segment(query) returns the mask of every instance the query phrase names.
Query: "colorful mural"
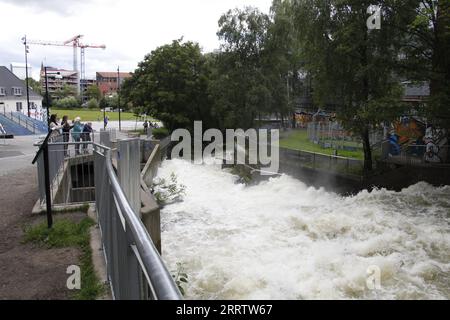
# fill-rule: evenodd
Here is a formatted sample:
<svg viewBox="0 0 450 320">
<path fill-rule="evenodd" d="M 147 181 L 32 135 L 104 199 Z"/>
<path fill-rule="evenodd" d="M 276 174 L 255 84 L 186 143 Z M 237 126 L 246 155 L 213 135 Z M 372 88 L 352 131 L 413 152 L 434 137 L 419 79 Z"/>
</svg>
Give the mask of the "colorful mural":
<svg viewBox="0 0 450 320">
<path fill-rule="evenodd" d="M 417 118 L 413 117 L 402 117 L 399 121 L 395 122 L 394 125 L 395 132 L 398 136 L 398 144 L 401 145 L 410 144 L 417 141 L 419 139 L 423 138 L 425 135 L 426 124 L 422 121 Z"/>
</svg>

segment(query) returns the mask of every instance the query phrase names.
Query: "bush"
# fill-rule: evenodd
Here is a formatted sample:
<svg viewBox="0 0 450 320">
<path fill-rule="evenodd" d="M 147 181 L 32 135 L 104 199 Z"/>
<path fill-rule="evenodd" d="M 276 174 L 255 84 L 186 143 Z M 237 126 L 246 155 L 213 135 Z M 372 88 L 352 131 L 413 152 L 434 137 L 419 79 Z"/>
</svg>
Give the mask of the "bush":
<svg viewBox="0 0 450 320">
<path fill-rule="evenodd" d="M 164 128 L 157 128 L 152 130 L 152 134 L 155 139 L 160 140 L 165 138 L 169 136 L 169 132 L 168 129 Z"/>
<path fill-rule="evenodd" d="M 90 99 L 87 104 L 88 109 L 99 109 L 99 104 L 97 100 L 95 99 Z"/>
<path fill-rule="evenodd" d="M 80 104 L 78 100 L 74 97 L 67 97 L 60 100 L 55 103 L 55 107 L 58 109 L 72 109 L 80 107 Z"/>
</svg>

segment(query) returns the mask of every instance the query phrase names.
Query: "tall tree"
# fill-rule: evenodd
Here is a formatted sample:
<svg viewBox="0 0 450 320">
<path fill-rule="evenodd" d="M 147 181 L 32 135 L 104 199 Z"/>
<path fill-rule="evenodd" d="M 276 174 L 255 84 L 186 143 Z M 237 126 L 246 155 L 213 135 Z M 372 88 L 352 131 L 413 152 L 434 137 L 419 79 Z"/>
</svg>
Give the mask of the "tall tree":
<svg viewBox="0 0 450 320">
<path fill-rule="evenodd" d="M 213 83 L 211 85 L 211 94 L 214 98 L 213 114 L 218 117 L 220 128 L 230 128 L 234 127 L 249 128 L 254 126 L 254 122 L 260 112 L 269 110 L 271 95 L 268 85 L 268 79 L 264 73 L 263 62 L 263 57 L 267 39 L 267 32 L 270 21 L 269 17 L 254 8 L 248 7 L 243 10 L 238 9 L 230 10 L 219 19 L 219 30 L 217 34 L 222 42 L 221 50 L 216 57 L 216 71 Z"/>
<path fill-rule="evenodd" d="M 315 0 L 301 0 L 293 3 L 298 25 L 298 32 L 302 45 L 302 53 L 306 63 L 306 68 L 313 78 L 314 99 L 317 104 L 322 105 L 331 102 L 338 105 L 338 117 L 345 127 L 361 137 L 364 151 L 364 168 L 365 172 L 372 170 L 372 153 L 369 138 L 369 130 L 382 121 L 391 119 L 400 114 L 403 106 L 399 103 L 402 93 L 398 79 L 392 69 L 399 57 L 398 52 L 398 45 L 400 34 L 394 27 L 397 12 L 384 12 L 383 21 L 383 27 L 379 30 L 368 30 L 366 23 L 368 18 L 367 9 L 372 5 L 382 5 L 382 1 L 361 1 L 351 0 L 347 1 L 331 0 L 327 1 Z"/>
<path fill-rule="evenodd" d="M 91 85 L 87 87 L 86 92 L 85 94 L 88 99 L 88 100 L 95 99 L 98 103 L 102 97 L 102 94 L 100 88 L 96 85 Z"/>
<path fill-rule="evenodd" d="M 42 95 L 42 90 L 41 83 L 38 81 L 30 77 L 28 79 L 28 84 L 31 89 L 38 94 Z M 24 81 L 25 83 L 27 82 L 25 81 Z"/>
<path fill-rule="evenodd" d="M 205 58 L 202 54 L 198 44 L 191 42 L 183 42 L 177 39 L 170 44 L 162 46 L 153 51 L 145 57 L 144 61 L 140 62 L 131 79 L 126 81 L 122 90 L 123 95 L 136 106 L 143 106 L 147 113 L 162 121 L 165 127 L 171 131 L 178 128 L 192 129 L 194 120 L 202 120 L 205 128 L 214 126 L 210 111 L 210 104 L 207 96 L 209 73 Z"/>
<path fill-rule="evenodd" d="M 429 83 L 430 87 L 430 98 L 424 111 L 424 115 L 434 122 L 447 128 L 450 128 L 450 0 L 417 0 L 413 1 L 409 1 L 403 6 L 402 10 L 399 14 L 399 22 L 397 26 L 404 34 L 401 44 L 401 51 L 404 57 L 401 62 L 400 67 L 400 72 L 410 80 Z"/>
</svg>

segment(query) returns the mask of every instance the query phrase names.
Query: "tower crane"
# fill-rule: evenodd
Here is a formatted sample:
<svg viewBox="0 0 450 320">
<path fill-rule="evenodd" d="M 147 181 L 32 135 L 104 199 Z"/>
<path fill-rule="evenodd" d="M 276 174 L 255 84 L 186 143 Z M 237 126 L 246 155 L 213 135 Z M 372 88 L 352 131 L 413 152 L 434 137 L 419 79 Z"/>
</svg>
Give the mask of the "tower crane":
<svg viewBox="0 0 450 320">
<path fill-rule="evenodd" d="M 65 41 L 54 41 L 32 40 L 27 40 L 27 44 L 31 44 L 49 46 L 73 47 L 73 70 L 77 72 L 77 92 L 82 94 L 80 87 L 80 76 L 81 80 L 85 80 L 85 48 L 99 48 L 104 49 L 107 47 L 104 45 L 93 45 L 85 44 L 81 43 L 81 39 L 84 35 L 77 35 Z M 78 52 L 78 48 L 80 48 L 81 57 L 80 62 L 81 66 L 79 71 L 78 67 L 78 58 L 77 60 Z"/>
</svg>

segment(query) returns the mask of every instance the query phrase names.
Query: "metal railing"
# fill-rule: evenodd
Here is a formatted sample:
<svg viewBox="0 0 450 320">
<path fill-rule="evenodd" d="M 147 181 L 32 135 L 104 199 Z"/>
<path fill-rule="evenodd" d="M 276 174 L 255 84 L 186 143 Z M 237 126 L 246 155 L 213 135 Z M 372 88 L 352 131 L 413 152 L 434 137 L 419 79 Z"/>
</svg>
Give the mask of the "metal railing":
<svg viewBox="0 0 450 320">
<path fill-rule="evenodd" d="M 96 206 L 101 230 L 108 275 L 114 299 L 141 299 L 174 300 L 182 299 L 179 291 L 142 222 L 138 214 L 132 208 L 120 185 L 111 161 L 111 149 L 102 145 L 94 144 L 94 163 L 96 198 Z"/>
<path fill-rule="evenodd" d="M 50 203 L 62 195 L 67 194 L 68 185 L 73 188 L 74 183 L 83 187 L 86 181 L 92 186 L 95 197 L 95 204 L 102 237 L 103 250 L 107 267 L 108 278 L 114 299 L 140 299 L 177 300 L 181 299 L 180 293 L 142 221 L 139 214 L 139 210 L 134 210 L 120 184 L 112 162 L 112 149 L 103 145 L 97 144 L 91 141 L 81 142 L 64 142 L 64 136 L 49 133 L 46 138 L 41 144 L 35 159 L 38 169 L 39 189 L 41 201 L 49 199 Z M 73 170 L 75 166 L 76 172 L 88 163 L 92 163 L 92 168 L 78 176 Z M 77 153 L 77 147 L 87 146 L 86 153 Z"/>
<path fill-rule="evenodd" d="M 71 137 L 67 134 L 59 134 L 54 132 L 48 136 L 47 147 L 49 177 L 50 185 L 50 195 L 53 204 L 57 205 L 66 204 L 73 204 L 91 202 L 95 200 L 93 170 L 93 147 L 92 143 L 94 138 L 92 133 L 88 140 L 86 135 L 83 140 L 70 142 Z M 42 152 L 37 158 L 38 182 L 41 207 L 46 200 L 45 174 L 44 156 Z M 36 145 L 40 146 L 44 143 L 41 142 Z"/>
<path fill-rule="evenodd" d="M 364 163 L 362 160 L 349 158 L 306 151 L 289 149 L 280 147 L 280 162 L 290 166 L 291 168 L 296 167 L 302 167 L 312 169 L 325 171 L 347 176 L 354 177 L 359 179 L 363 174 Z"/>
<path fill-rule="evenodd" d="M 39 126 L 35 123 L 27 119 L 27 118 L 15 115 L 13 112 L 4 112 L 3 115 L 10 120 L 19 125 L 23 127 L 34 134 L 41 132 L 39 129 Z"/>
<path fill-rule="evenodd" d="M 310 141 L 321 145 L 326 148 L 332 148 L 342 150 L 347 150 L 351 151 L 355 150 L 359 150 L 363 148 L 361 138 L 357 136 L 353 136 L 348 130 L 345 130 L 341 124 L 337 122 L 325 121 L 327 122 L 312 122 L 308 124 L 306 129 L 308 138 Z M 382 141 L 384 137 L 384 133 L 382 129 L 370 130 L 369 137 L 370 144 L 373 145 Z"/>
</svg>

